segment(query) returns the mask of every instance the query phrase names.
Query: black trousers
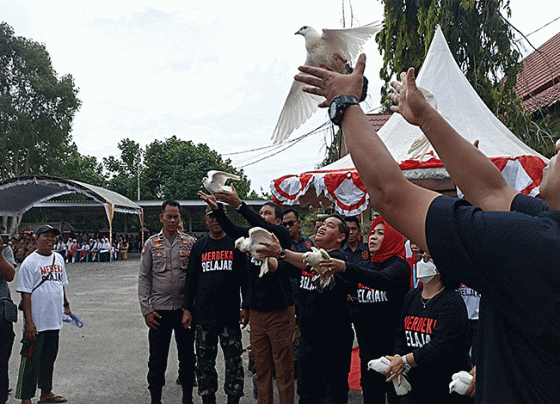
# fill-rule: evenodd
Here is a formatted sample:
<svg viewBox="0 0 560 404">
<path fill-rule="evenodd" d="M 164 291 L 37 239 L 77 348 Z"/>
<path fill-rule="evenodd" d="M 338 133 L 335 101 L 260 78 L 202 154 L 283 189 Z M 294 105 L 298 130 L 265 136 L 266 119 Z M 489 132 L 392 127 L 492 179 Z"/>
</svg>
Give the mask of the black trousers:
<svg viewBox="0 0 560 404">
<path fill-rule="evenodd" d="M 299 396 L 299 404 L 344 404 L 348 402 L 348 394 L 349 390 L 348 379 L 350 369 L 353 338 L 353 332 L 351 328 L 342 332 L 338 331 L 332 335 L 325 334 L 323 338 L 311 340 L 305 338 L 305 333 L 301 333 L 298 356 L 297 392 Z"/>
<path fill-rule="evenodd" d="M 15 336 L 13 329 L 13 323 L 2 319 L 0 322 L 0 403 L 6 403 L 8 396 L 9 383 L 8 372 L 8 365 L 12 349 Z"/>
<path fill-rule="evenodd" d="M 371 404 L 378 403 L 385 404 L 386 396 L 390 389 L 394 390 L 392 383 L 387 383 L 384 375 L 373 370 L 368 370 L 368 363 L 373 359 L 377 359 L 382 356 L 393 354 L 394 336 L 394 330 L 380 330 L 377 322 L 372 319 L 361 317 L 358 315 L 353 315 L 353 322 L 360 350 L 360 365 L 361 377 L 360 384 L 363 392 L 362 396 L 364 404 Z M 392 403 L 390 395 L 388 403 Z"/>
<path fill-rule="evenodd" d="M 53 382 L 54 364 L 56 360 L 59 346 L 59 330 L 48 330 L 39 332 L 34 341 L 22 340 L 21 359 L 18 382 L 16 389 L 15 398 L 23 400 L 34 398 L 37 387 L 46 393 L 52 392 L 53 386 Z"/>
<path fill-rule="evenodd" d="M 192 399 L 192 391 L 194 380 L 195 365 L 194 342 L 194 329 L 185 329 L 182 325 L 182 310 L 164 311 L 165 310 L 157 311 L 162 317 L 156 321 L 160 324 L 158 329 L 150 329 L 148 334 L 149 348 L 148 375 L 147 374 L 148 388 L 152 391 L 161 391 L 165 383 L 165 375 L 172 332 L 174 332 L 177 346 L 179 363 L 179 377 L 182 383 L 183 389 L 183 399 Z"/>
</svg>

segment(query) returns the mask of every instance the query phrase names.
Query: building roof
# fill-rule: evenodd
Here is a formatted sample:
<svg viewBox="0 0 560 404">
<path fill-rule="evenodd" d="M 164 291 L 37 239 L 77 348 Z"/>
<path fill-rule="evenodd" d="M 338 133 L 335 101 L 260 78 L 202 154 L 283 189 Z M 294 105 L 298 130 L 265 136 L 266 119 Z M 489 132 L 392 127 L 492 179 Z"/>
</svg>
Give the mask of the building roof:
<svg viewBox="0 0 560 404">
<path fill-rule="evenodd" d="M 16 177 L 0 181 L 0 215 L 5 216 L 17 216 L 21 217 L 26 211 L 32 208 L 35 204 L 49 200 L 55 197 L 72 193 L 79 193 L 91 198 L 98 204 L 108 205 L 112 205 L 115 211 L 130 214 L 141 214 L 141 207 L 127 198 L 115 192 L 89 184 L 60 178 L 51 176 L 44 176 L 36 175 L 34 176 L 28 176 Z"/>
<path fill-rule="evenodd" d="M 392 115 L 392 113 L 379 113 L 377 114 L 368 114 L 368 119 L 375 131 L 378 132 L 381 128 L 388 120 Z"/>
<path fill-rule="evenodd" d="M 560 100 L 560 33 L 558 33 L 525 58 L 522 62 L 522 68 L 517 77 L 516 92 L 519 98 L 523 100 L 527 108 L 533 111 L 551 106 Z"/>
</svg>

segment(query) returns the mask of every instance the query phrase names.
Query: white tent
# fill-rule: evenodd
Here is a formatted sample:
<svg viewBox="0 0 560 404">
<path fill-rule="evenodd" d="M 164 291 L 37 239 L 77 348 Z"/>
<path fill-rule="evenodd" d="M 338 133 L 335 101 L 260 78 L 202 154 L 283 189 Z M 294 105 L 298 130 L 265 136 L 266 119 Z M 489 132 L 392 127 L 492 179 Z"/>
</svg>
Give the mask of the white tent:
<svg viewBox="0 0 560 404">
<path fill-rule="evenodd" d="M 486 106 L 469 83 L 453 58 L 441 29 L 438 26 L 416 84 L 434 94 L 439 113 L 469 142 L 480 141 L 479 149 L 496 164 L 510 185 L 522 192 L 533 195 L 538 194 L 538 187 L 547 159 L 524 144 L 499 121 Z M 336 211 L 346 215 L 355 215 L 367 209 L 369 198 L 349 154 L 339 160 L 319 170 L 296 175 L 286 175 L 271 182 L 272 192 L 279 202 L 290 205 L 298 203 L 302 205 L 334 202 Z M 378 133 L 401 168 L 406 178 L 424 187 L 436 190 L 453 189 L 453 184 L 437 155 L 418 127 L 410 125 L 398 114 L 393 114 Z"/>
</svg>

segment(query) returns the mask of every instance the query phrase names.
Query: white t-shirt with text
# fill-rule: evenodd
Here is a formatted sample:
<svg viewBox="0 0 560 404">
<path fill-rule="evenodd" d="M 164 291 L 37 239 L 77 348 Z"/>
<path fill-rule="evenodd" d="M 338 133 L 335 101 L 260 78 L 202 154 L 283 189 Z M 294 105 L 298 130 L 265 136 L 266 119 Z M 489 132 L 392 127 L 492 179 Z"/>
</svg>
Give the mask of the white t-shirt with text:
<svg viewBox="0 0 560 404">
<path fill-rule="evenodd" d="M 48 256 L 41 255 L 36 251 L 27 257 L 21 265 L 19 272 L 16 291 L 21 293 L 24 292 L 31 293 L 32 317 L 33 321 L 38 332 L 49 330 L 57 330 L 61 329 L 63 324 L 62 319 L 64 296 L 64 288 L 68 283 L 67 275 L 65 268 L 64 259 L 60 254 L 52 253 Z M 44 275 L 48 278 L 38 288 L 33 291 L 34 288 L 41 283 Z M 55 254 L 55 262 L 53 266 L 53 254 Z"/>
</svg>

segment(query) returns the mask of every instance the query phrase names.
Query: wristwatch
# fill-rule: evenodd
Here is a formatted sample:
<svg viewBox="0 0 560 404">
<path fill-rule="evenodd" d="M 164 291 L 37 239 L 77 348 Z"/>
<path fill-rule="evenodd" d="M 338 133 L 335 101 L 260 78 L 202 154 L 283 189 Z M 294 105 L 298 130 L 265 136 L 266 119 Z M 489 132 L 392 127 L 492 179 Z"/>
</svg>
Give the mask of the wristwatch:
<svg viewBox="0 0 560 404">
<path fill-rule="evenodd" d="M 402 355 L 402 361 L 404 365 L 405 368 L 405 372 L 407 372 L 411 369 L 411 365 L 408 362 L 406 358 L 406 353 L 403 357 Z"/>
<path fill-rule="evenodd" d="M 278 256 L 279 259 L 285 259 L 286 255 L 285 249 L 283 248 L 280 252 Z"/>
<path fill-rule="evenodd" d="M 329 117 L 335 125 L 340 126 L 346 109 L 349 105 L 360 104 L 357 98 L 353 96 L 343 95 L 339 95 L 332 100 L 330 104 L 329 111 Z"/>
</svg>

